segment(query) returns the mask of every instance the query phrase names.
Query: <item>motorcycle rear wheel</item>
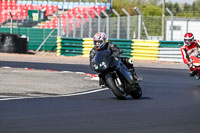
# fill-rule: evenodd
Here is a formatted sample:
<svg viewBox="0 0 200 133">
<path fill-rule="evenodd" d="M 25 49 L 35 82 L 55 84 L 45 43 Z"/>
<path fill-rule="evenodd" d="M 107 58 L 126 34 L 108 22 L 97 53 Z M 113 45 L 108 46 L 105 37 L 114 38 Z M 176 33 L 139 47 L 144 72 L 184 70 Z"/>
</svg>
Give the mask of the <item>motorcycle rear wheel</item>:
<svg viewBox="0 0 200 133">
<path fill-rule="evenodd" d="M 140 83 L 136 83 L 136 87 L 135 85 L 136 90 L 131 91 L 130 94 L 133 99 L 140 99 L 142 95 L 142 90 L 139 84 Z"/>
<path fill-rule="evenodd" d="M 117 87 L 115 82 L 114 81 L 112 77 L 110 77 L 106 79 L 106 82 L 108 86 L 112 91 L 117 98 L 117 99 L 121 100 L 125 100 L 126 98 L 126 93 L 121 91 L 120 88 Z"/>
</svg>

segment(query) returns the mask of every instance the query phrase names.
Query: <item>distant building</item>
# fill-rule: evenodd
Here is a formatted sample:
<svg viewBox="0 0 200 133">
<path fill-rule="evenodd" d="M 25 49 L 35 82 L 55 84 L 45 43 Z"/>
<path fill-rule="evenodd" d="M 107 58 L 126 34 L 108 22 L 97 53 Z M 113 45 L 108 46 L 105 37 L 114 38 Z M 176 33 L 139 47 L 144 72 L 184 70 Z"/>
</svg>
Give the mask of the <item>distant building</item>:
<svg viewBox="0 0 200 133">
<path fill-rule="evenodd" d="M 200 19 L 187 19 L 183 18 L 185 19 L 174 19 L 173 24 L 173 41 L 183 41 L 184 37 L 184 34 L 187 32 L 192 32 L 194 35 L 195 39 L 200 39 Z M 171 40 L 171 21 L 170 19 L 166 21 L 166 40 Z"/>
</svg>

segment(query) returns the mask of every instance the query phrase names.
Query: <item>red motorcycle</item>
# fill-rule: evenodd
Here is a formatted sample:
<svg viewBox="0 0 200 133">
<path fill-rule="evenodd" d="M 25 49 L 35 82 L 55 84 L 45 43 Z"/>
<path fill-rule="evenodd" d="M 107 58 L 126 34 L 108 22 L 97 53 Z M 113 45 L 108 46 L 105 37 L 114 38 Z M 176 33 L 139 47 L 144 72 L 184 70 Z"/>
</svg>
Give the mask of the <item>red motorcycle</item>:
<svg viewBox="0 0 200 133">
<path fill-rule="evenodd" d="M 196 72 L 195 77 L 196 79 L 200 79 L 200 55 L 197 56 L 199 57 L 193 56 L 191 56 L 192 62 L 192 66 L 193 64 L 194 69 Z"/>
</svg>

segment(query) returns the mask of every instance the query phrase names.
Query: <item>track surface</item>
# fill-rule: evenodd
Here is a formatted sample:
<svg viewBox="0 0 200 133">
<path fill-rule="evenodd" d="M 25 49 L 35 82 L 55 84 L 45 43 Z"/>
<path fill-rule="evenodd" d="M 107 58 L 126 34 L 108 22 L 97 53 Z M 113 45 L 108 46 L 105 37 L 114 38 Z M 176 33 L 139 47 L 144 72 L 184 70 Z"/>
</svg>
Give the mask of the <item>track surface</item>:
<svg viewBox="0 0 200 133">
<path fill-rule="evenodd" d="M 142 81 L 141 85 L 143 89 L 143 97 L 139 100 L 134 100 L 130 97 L 126 100 L 121 101 L 117 100 L 110 90 L 90 94 L 75 96 L 52 98 L 26 99 L 20 100 L 0 101 L 0 132 L 5 133 L 46 133 L 44 132 L 53 133 L 76 133 L 80 132 L 89 133 L 100 133 L 104 132 L 111 133 L 170 133 L 199 133 L 200 129 L 200 82 L 188 76 L 187 70 L 166 69 L 146 68 L 136 68 L 138 75 L 142 76 L 144 80 Z M 21 63 L 17 64 L 16 62 L 0 62 L 0 66 L 24 67 L 28 67 L 42 69 L 47 69 L 90 72 L 87 65 L 73 65 L 51 64 Z"/>
</svg>

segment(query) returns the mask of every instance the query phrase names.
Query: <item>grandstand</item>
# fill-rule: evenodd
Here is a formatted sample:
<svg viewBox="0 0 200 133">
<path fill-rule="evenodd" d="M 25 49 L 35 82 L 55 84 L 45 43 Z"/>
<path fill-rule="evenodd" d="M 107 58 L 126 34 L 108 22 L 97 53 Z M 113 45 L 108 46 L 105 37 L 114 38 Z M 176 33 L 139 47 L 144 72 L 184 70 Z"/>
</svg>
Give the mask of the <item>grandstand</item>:
<svg viewBox="0 0 200 133">
<path fill-rule="evenodd" d="M 34 25 L 28 25 L 34 27 L 41 28 L 45 28 L 52 29 L 57 27 L 58 23 L 58 16 L 55 16 L 54 13 L 58 13 L 61 18 L 62 26 L 65 27 L 66 25 L 66 19 L 68 19 L 64 16 L 67 16 L 69 21 L 69 27 L 71 27 L 73 17 L 69 14 L 71 13 L 77 20 L 80 18 L 80 14 L 85 18 L 87 18 L 86 11 L 93 19 L 95 16 L 94 10 L 95 11 L 100 15 L 101 11 L 104 10 L 102 11 L 110 10 L 110 3 L 105 3 L 95 2 L 97 3 L 91 2 L 70 2 L 50 1 L 39 1 L 17 0 L 19 1 L 13 0 L 0 0 L 0 23 L 2 26 L 9 22 L 10 22 L 11 18 L 10 12 L 12 14 L 12 18 L 15 23 L 15 21 L 20 22 L 26 22 L 31 24 L 32 23 L 30 22 L 35 20 L 37 22 L 32 24 Z M 30 15 L 31 14 L 32 13 L 28 11 L 39 11 L 43 14 L 42 15 L 38 15 L 35 13 L 33 13 L 37 15 Z M 80 27 L 79 23 L 78 21 L 76 27 Z M 30 16 L 33 17 L 30 20 Z M 24 24 L 21 25 L 25 26 Z"/>
</svg>

